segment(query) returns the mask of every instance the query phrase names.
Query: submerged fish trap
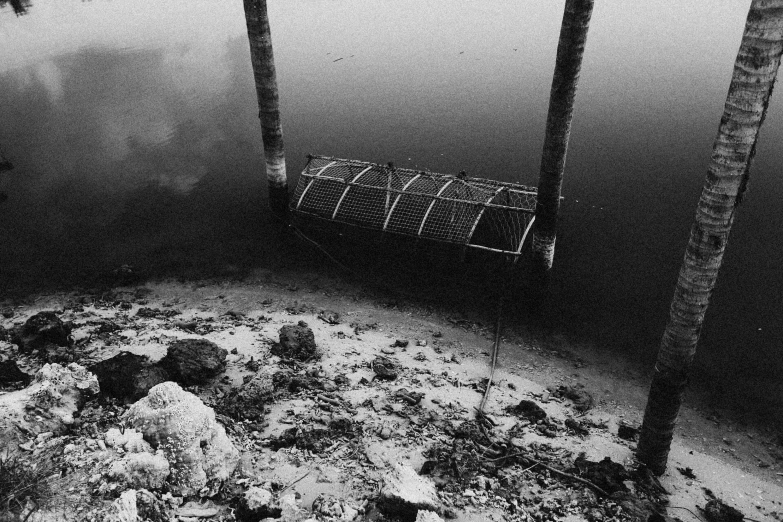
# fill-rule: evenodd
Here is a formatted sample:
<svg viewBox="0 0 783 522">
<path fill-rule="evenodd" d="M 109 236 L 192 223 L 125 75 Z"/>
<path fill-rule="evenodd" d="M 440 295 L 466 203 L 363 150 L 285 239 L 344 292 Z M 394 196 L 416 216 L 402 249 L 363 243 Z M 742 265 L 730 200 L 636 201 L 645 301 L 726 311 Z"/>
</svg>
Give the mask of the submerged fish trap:
<svg viewBox="0 0 783 522">
<path fill-rule="evenodd" d="M 372 163 L 321 156 L 308 156 L 309 160 L 299 179 L 291 204 L 291 210 L 295 217 L 312 217 L 332 222 L 435 241 L 450 243 L 516 257 L 522 253 L 526 238 L 534 220 L 537 193 L 536 189 L 513 183 L 456 175 L 449 175 L 381 165 Z"/>
</svg>

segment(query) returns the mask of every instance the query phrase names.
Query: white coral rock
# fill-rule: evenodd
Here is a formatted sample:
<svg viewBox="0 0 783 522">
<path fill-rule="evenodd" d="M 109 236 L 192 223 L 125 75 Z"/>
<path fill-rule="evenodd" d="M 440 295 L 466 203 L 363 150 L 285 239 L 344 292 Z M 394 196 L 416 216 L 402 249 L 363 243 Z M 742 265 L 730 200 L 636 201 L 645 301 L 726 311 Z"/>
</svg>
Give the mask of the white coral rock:
<svg viewBox="0 0 783 522">
<path fill-rule="evenodd" d="M 124 482 L 128 487 L 143 489 L 157 489 L 163 487 L 170 472 L 170 467 L 166 458 L 160 454 L 152 454 L 146 453 L 132 453 L 112 463 L 109 473 L 110 478 Z"/>
<path fill-rule="evenodd" d="M 160 449 L 169 463 L 171 472 L 168 481 L 173 493 L 180 495 L 191 495 L 196 493 L 210 481 L 222 481 L 227 479 L 239 462 L 239 453 L 227 436 L 223 427 L 216 422 L 214 411 L 208 407 L 196 396 L 184 390 L 175 382 L 165 382 L 153 387 L 147 396 L 131 406 L 126 414 L 127 423 L 143 434 L 144 439 L 155 449 Z"/>
<path fill-rule="evenodd" d="M 121 431 L 116 428 L 111 428 L 105 434 L 104 439 L 107 446 L 117 448 L 121 448 L 130 453 L 140 453 L 145 452 L 150 453 L 154 453 L 152 446 L 143 439 L 143 434 L 131 428 Z"/>
<path fill-rule="evenodd" d="M 136 502 L 136 490 L 130 489 L 121 494 L 119 498 L 114 501 L 112 505 L 110 514 L 105 518 L 105 522 L 139 522 L 138 510 Z"/>
<path fill-rule="evenodd" d="M 71 362 L 67 367 L 56 364 L 46 364 L 37 372 L 33 381 L 27 388 L 5 394 L 0 397 L 0 446 L 11 445 L 12 441 L 23 442 L 27 433 L 38 433 L 51 432 L 56 435 L 62 433 L 66 427 L 74 422 L 74 415 L 85 399 L 99 391 L 98 379 L 83 367 Z"/>
</svg>

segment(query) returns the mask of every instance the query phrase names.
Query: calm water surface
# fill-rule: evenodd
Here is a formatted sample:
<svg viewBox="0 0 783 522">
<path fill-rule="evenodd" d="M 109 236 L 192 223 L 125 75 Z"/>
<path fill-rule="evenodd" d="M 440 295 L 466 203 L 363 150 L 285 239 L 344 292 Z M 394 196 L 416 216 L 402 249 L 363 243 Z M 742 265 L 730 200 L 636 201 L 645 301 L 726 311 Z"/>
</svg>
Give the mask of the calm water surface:
<svg viewBox="0 0 783 522">
<path fill-rule="evenodd" d="M 277 240 L 268 235 L 260 133 L 241 1 L 177 0 L 32 0 L 18 17 L 10 3 L 0 2 L 0 148 L 17 168 L 0 174 L 0 190 L 9 196 L 0 206 L 0 289 L 70 280 L 126 264 L 172 273 L 188 273 L 206 265 L 261 266 Z M 717 0 L 640 2 L 609 0 L 595 6 L 580 83 L 564 188 L 564 203 L 553 284 L 556 300 L 551 311 L 557 324 L 650 361 L 657 347 L 721 113 L 749 1 Z M 414 0 L 270 0 L 270 9 L 290 174 L 299 173 L 309 152 L 456 172 L 535 184 L 563 2 Z M 776 91 L 762 134 L 748 195 L 734 230 L 702 337 L 699 358 L 700 375 L 721 391 L 759 386 L 761 396 L 780 396 L 783 367 L 783 272 L 779 269 L 783 253 L 783 177 L 783 101 Z"/>
</svg>

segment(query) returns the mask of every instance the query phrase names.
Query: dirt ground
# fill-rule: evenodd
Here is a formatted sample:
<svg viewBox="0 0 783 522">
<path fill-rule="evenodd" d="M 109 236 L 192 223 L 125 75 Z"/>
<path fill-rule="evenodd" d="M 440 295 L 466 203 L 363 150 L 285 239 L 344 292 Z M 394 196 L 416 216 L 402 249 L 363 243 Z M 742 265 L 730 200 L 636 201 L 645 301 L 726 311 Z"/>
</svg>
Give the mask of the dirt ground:
<svg viewBox="0 0 783 522">
<path fill-rule="evenodd" d="M 125 351 L 160 360 L 174 339 L 206 338 L 228 351 L 225 375 L 206 386 L 188 387 L 209 406 L 218 406 L 224 397 L 263 367 L 281 368 L 338 385 L 298 389 L 267 404 L 263 422 L 252 423 L 219 415 L 242 458 L 226 490 L 240 490 L 254 483 L 297 493 L 302 506 L 308 510 L 319 496 L 330 495 L 357 509 L 361 520 L 393 520 L 373 505 L 391 464 L 400 461 L 419 471 L 424 465 L 437 486 L 442 516 L 459 520 L 630 520 L 634 517 L 606 499 L 585 498 L 585 485 L 556 471 L 582 476 L 579 455 L 594 463 L 608 457 L 628 470 L 638 469 L 633 457 L 634 442 L 617 436 L 620 425 L 638 426 L 646 399 L 647 381 L 589 347 L 572 346 L 558 336 L 546 339 L 503 337 L 485 411 L 492 423 L 476 423 L 476 413 L 490 372 L 493 341 L 492 327 L 402 302 L 382 302 L 344 284 L 316 277 L 290 281 L 267 272 L 241 282 L 155 283 L 97 294 L 88 292 L 39 296 L 22 305 L 4 306 L 14 314 L 0 321 L 9 330 L 39 311 L 58 310 L 63 321 L 73 321 L 79 364 L 86 367 Z M 783 520 L 783 442 L 775 431 L 740 425 L 730 419 L 686 406 L 682 412 L 668 468 L 655 494 L 644 492 L 642 482 L 629 478 L 623 481 L 631 493 L 652 501 L 670 517 L 686 521 L 707 519 L 701 509 L 713 495 L 742 512 L 747 520 Z M 127 405 L 94 401 L 84 406 L 96 427 L 64 435 L 63 441 L 73 446 L 68 487 L 58 491 L 59 508 L 39 511 L 31 519 L 97 520 L 121 491 L 112 488 L 104 472 L 116 454 L 94 444 L 119 417 Z M 293 366 L 271 353 L 281 326 L 303 322 L 312 329 L 322 358 Z M 397 359 L 402 367 L 396 380 L 378 380 L 372 362 L 378 355 Z M 218 506 L 218 511 L 202 520 L 232 520 L 226 491 L 217 496 L 200 498 L 200 505 Z M 508 410 L 523 401 L 532 401 L 546 414 L 543 423 Z M 291 428 L 299 428 L 296 437 L 315 429 L 329 443 L 282 442 Z M 95 335 L 95 323 L 101 319 L 111 320 L 120 327 L 109 335 Z M 17 357 L 20 369 L 32 374 L 42 364 L 31 357 Z M 586 391 L 593 400 L 586 405 L 561 393 L 566 389 Z M 330 431 L 336 419 L 347 419 L 351 428 L 341 434 Z M 177 312 L 140 318 L 141 307 Z M 0 341 L 3 358 L 15 357 L 12 344 Z M 172 508 L 170 519 L 197 520 Z M 339 520 L 324 513 L 311 514 L 319 520 Z M 479 460 L 474 447 L 488 448 Z"/>
</svg>

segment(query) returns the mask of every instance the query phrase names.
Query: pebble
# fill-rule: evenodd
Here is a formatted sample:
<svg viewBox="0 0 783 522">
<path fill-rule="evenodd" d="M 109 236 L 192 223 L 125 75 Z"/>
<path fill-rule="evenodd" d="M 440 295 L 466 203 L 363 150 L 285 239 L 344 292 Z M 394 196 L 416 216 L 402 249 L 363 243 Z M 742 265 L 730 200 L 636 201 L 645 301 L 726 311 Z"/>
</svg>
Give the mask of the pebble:
<svg viewBox="0 0 783 522">
<path fill-rule="evenodd" d="M 52 438 L 54 434 L 52 433 L 54 432 L 48 431 L 50 432 L 45 432 L 38 434 L 36 438 L 36 442 L 40 443 L 45 442 Z"/>
<path fill-rule="evenodd" d="M 379 434 L 379 435 L 382 439 L 386 440 L 390 438 L 392 433 L 391 429 L 387 427 L 383 427 Z"/>
<path fill-rule="evenodd" d="M 390 347 L 383 347 L 381 350 L 381 352 L 388 355 L 392 355 L 396 353 L 395 349 Z"/>
</svg>

